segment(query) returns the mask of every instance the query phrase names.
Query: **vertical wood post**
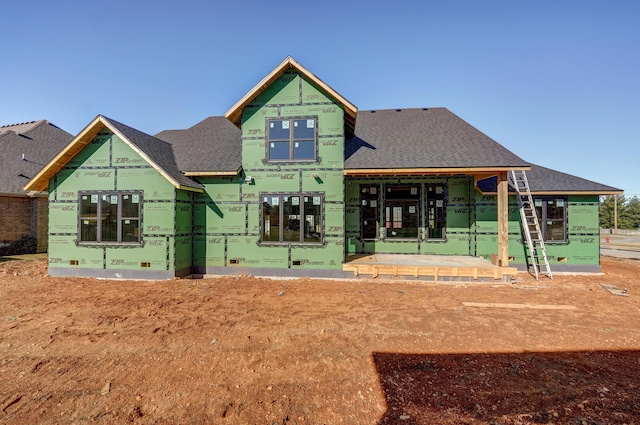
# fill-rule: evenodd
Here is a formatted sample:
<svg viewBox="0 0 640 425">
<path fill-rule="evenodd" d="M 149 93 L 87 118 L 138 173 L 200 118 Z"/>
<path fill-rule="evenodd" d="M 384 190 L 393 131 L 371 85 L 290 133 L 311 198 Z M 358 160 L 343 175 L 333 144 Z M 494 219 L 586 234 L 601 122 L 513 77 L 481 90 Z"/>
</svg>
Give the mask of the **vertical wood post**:
<svg viewBox="0 0 640 425">
<path fill-rule="evenodd" d="M 508 183 L 507 172 L 500 172 L 498 175 L 497 200 L 498 220 L 498 265 L 506 268 L 509 264 L 508 247 Z"/>
</svg>

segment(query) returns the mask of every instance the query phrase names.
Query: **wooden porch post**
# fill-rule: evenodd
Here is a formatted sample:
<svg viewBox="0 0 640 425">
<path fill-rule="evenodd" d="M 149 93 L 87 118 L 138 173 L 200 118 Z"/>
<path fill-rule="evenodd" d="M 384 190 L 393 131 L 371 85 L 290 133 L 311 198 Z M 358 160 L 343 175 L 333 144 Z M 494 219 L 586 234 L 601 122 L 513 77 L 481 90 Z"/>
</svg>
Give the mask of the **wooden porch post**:
<svg viewBox="0 0 640 425">
<path fill-rule="evenodd" d="M 497 198 L 498 220 L 498 265 L 502 267 L 506 267 L 509 265 L 508 254 L 508 184 L 507 171 L 503 172 L 500 172 L 498 176 Z"/>
</svg>

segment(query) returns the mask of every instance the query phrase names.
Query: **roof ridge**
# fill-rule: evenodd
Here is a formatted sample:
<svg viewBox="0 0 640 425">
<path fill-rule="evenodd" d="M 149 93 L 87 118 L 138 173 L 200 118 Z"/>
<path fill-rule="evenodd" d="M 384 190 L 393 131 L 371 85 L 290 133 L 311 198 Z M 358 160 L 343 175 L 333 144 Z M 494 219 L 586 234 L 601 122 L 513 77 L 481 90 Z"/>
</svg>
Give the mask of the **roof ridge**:
<svg viewBox="0 0 640 425">
<path fill-rule="evenodd" d="M 36 120 L 10 124 L 0 126 L 0 134 L 4 134 L 10 132 L 20 135 L 26 135 L 26 134 L 48 122 L 47 120 L 42 119 L 40 120 Z"/>
<path fill-rule="evenodd" d="M 103 115 L 100 115 L 101 117 L 110 122 L 127 128 L 127 129 L 137 133 L 139 133 L 145 136 L 158 140 L 158 141 L 171 146 L 171 144 L 155 136 L 125 124 L 116 120 Z"/>
<path fill-rule="evenodd" d="M 44 121 L 42 120 L 31 120 L 33 121 L 28 121 L 16 123 L 8 124 L 4 125 L 0 125 L 0 128 L 6 128 L 13 127 L 17 126 L 30 124 L 34 123 L 38 121 Z"/>
</svg>

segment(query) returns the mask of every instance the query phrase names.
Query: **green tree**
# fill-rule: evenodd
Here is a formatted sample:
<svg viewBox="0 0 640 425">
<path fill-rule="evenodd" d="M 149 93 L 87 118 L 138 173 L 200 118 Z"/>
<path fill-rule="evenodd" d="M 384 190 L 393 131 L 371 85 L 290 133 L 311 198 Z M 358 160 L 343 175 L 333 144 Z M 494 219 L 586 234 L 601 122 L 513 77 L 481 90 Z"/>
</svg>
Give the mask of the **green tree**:
<svg viewBox="0 0 640 425">
<path fill-rule="evenodd" d="M 620 227 L 627 229 L 638 229 L 640 226 L 640 200 L 636 195 L 634 197 L 626 201 L 624 210 L 624 214 L 621 215 L 622 220 L 625 227 Z"/>
<path fill-rule="evenodd" d="M 618 228 L 622 228 L 620 219 L 625 208 L 625 197 L 622 195 L 608 195 L 600 200 L 600 227 L 605 228 L 614 228 L 615 220 L 615 206 L 617 203 Z"/>
</svg>

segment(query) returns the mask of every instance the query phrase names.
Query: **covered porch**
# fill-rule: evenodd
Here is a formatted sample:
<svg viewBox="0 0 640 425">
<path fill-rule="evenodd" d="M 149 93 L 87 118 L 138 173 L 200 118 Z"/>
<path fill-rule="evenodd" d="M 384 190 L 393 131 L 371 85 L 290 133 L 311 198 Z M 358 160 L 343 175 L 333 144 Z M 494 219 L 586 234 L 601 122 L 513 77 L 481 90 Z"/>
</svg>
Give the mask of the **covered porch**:
<svg viewBox="0 0 640 425">
<path fill-rule="evenodd" d="M 485 168 L 423 169 L 374 169 L 345 170 L 347 203 L 346 225 L 348 245 L 342 271 L 351 272 L 356 276 L 401 276 L 435 281 L 456 280 L 488 280 L 509 281 L 517 272 L 516 267 L 509 267 L 509 196 L 508 169 L 496 167 Z M 478 188 L 478 181 L 497 176 L 497 190 L 487 201 Z"/>
<path fill-rule="evenodd" d="M 517 275 L 518 271 L 515 267 L 498 266 L 489 261 L 479 257 L 455 255 L 427 255 L 405 254 L 361 254 L 348 256 L 343 266 L 343 271 L 353 273 L 355 277 L 361 277 L 399 279 L 414 279 L 438 282 L 457 281 L 482 281 L 487 282 L 495 281 L 508 282 Z"/>
</svg>

